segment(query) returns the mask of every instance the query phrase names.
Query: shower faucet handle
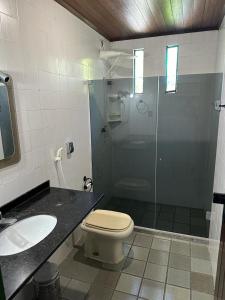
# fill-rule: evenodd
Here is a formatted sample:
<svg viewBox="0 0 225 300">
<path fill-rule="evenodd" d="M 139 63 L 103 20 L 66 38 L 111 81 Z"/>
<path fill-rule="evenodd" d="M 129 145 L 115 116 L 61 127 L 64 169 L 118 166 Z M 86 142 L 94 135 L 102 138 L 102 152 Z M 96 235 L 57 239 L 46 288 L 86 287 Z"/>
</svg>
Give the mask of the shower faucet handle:
<svg viewBox="0 0 225 300">
<path fill-rule="evenodd" d="M 15 218 L 5 218 L 2 216 L 2 212 L 0 210 L 0 224 L 3 225 L 11 225 L 17 222 L 17 219 Z"/>
</svg>

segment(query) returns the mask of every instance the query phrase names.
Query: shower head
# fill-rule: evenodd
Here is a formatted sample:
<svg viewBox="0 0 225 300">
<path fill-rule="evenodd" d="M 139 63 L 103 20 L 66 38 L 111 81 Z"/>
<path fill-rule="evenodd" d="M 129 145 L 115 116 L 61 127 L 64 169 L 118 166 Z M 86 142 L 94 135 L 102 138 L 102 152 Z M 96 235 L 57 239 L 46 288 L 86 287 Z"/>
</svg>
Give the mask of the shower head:
<svg viewBox="0 0 225 300">
<path fill-rule="evenodd" d="M 136 57 L 130 53 L 122 51 L 111 50 L 105 51 L 107 50 L 100 50 L 100 58 L 104 60 L 113 59 L 113 58 L 117 58 L 121 57 L 119 58 L 129 59 L 133 59 Z"/>
</svg>

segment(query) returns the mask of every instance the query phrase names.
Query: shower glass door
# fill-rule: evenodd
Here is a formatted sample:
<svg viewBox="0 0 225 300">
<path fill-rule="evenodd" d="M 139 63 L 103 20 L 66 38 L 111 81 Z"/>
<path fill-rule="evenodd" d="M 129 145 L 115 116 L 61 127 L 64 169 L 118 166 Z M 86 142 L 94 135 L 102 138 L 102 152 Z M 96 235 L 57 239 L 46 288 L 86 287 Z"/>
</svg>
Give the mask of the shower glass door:
<svg viewBox="0 0 225 300">
<path fill-rule="evenodd" d="M 166 89 L 166 77 L 160 77 L 159 84 L 159 102 L 158 106 L 157 151 L 156 194 L 156 199 L 158 210 L 156 224 L 156 228 L 163 230 L 206 237 L 208 236 L 209 226 L 209 221 L 206 217 L 206 213 L 211 210 L 214 169 L 215 162 L 219 112 L 215 110 L 215 101 L 221 98 L 221 87 L 222 77 L 218 74 L 204 74 L 200 75 L 186 75 L 178 77 L 177 88 L 177 92 L 170 94 L 165 93 Z"/>
</svg>

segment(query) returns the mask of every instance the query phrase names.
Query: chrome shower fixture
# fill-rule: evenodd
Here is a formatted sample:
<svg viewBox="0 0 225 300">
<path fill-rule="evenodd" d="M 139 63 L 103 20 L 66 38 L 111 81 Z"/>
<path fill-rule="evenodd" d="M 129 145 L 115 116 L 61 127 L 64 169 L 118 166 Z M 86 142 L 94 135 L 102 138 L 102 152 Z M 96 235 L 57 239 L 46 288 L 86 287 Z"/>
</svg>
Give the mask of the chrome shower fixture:
<svg viewBox="0 0 225 300">
<path fill-rule="evenodd" d="M 9 82 L 10 78 L 9 75 L 6 74 L 0 71 L 0 81 L 4 83 L 5 83 Z"/>
</svg>

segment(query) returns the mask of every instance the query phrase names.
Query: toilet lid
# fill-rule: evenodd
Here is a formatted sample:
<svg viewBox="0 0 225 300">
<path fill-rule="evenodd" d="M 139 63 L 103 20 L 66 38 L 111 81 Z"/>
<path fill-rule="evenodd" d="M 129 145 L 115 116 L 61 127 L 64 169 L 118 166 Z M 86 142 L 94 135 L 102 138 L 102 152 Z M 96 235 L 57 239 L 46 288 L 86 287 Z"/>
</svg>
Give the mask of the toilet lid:
<svg viewBox="0 0 225 300">
<path fill-rule="evenodd" d="M 94 210 L 96 211 L 90 213 L 87 217 L 85 221 L 86 226 L 98 228 L 100 228 L 104 230 L 115 231 L 121 231 L 127 229 L 130 225 L 132 220 L 131 219 L 129 215 L 122 213 L 113 211 L 103 210 Z"/>
</svg>

